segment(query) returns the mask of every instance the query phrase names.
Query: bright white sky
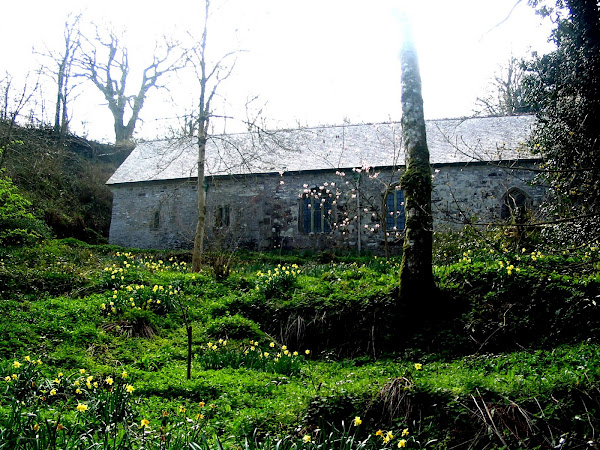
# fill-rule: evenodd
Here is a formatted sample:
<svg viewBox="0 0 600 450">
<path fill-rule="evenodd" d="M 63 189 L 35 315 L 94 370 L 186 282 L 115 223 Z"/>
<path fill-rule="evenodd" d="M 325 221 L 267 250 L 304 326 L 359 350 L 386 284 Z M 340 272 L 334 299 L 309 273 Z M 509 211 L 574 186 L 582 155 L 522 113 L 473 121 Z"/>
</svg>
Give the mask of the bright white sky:
<svg viewBox="0 0 600 450">
<path fill-rule="evenodd" d="M 402 7 L 409 10 L 420 61 L 426 119 L 472 115 L 476 98 L 483 95 L 490 79 L 512 54 L 517 57 L 528 55 L 531 50 L 548 51 L 549 24 L 542 21 L 523 0 L 503 23 L 517 0 L 361 0 L 213 0 L 214 16 L 209 24 L 208 55 L 217 58 L 232 50 L 241 49 L 234 74 L 218 90 L 226 99 L 217 111 L 244 119 L 246 98 L 260 96 L 253 106 L 264 107 L 263 116 L 271 128 L 305 125 L 341 124 L 345 119 L 353 123 L 400 120 L 400 66 L 398 58 L 401 43 L 399 17 Z M 3 5 L 4 20 L 0 32 L 0 75 L 6 71 L 15 76 L 38 68 L 40 59 L 32 54 L 31 47 L 61 50 L 64 23 L 69 12 L 83 12 L 84 18 L 100 24 L 110 22 L 117 28 L 126 28 L 131 65 L 146 66 L 157 37 L 163 34 L 182 36 L 187 31 L 200 35 L 203 13 L 203 0 L 178 0 L 156 3 L 134 0 L 29 0 Z M 152 138 L 162 135 L 168 123 L 164 119 L 183 115 L 190 110 L 196 97 L 197 84 L 176 77 L 169 82 L 170 94 L 151 90 L 136 137 Z M 72 129 L 98 140 L 113 141 L 112 118 L 101 96 L 90 85 L 71 108 Z M 54 92 L 51 87 L 46 87 L 48 118 L 52 118 Z M 235 131 L 240 127 L 229 120 L 227 131 Z"/>
</svg>

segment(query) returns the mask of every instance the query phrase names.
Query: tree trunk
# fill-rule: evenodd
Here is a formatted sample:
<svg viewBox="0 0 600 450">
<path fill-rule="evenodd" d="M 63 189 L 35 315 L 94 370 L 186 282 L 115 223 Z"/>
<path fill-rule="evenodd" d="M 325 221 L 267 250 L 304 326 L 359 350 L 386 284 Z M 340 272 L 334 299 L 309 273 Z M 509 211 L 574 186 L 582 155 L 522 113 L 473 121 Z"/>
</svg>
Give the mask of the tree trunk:
<svg viewBox="0 0 600 450">
<path fill-rule="evenodd" d="M 404 43 L 401 55 L 402 85 L 401 93 L 402 111 L 402 137 L 406 155 L 406 169 L 401 179 L 401 186 L 404 192 L 405 200 L 406 227 L 400 275 L 400 305 L 423 306 L 427 303 L 434 291 L 432 266 L 433 226 L 431 207 L 431 197 L 432 183 L 421 90 L 421 81 L 416 50 L 411 39 L 407 38 Z"/>
<path fill-rule="evenodd" d="M 198 218 L 194 238 L 194 245 L 192 257 L 192 270 L 196 272 L 200 271 L 201 260 L 204 248 L 205 227 L 206 217 L 206 201 L 205 178 L 205 163 L 206 143 L 207 139 L 205 126 L 201 125 L 199 128 L 198 145 L 198 166 L 197 189 L 197 196 Z"/>
<path fill-rule="evenodd" d="M 191 380 L 191 372 L 192 350 L 192 329 L 191 325 L 186 326 L 187 338 L 187 380 Z"/>
</svg>

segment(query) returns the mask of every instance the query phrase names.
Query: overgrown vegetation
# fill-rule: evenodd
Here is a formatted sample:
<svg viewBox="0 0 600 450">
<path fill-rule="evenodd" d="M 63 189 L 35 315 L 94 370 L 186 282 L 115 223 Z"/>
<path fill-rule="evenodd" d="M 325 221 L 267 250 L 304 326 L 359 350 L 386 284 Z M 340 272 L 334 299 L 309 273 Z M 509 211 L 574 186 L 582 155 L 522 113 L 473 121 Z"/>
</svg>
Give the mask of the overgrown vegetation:
<svg viewBox="0 0 600 450">
<path fill-rule="evenodd" d="M 0 120 L 0 168 L 3 169 L 2 178 L 9 177 L 14 187 L 25 200 L 28 205 L 29 220 L 33 218 L 46 224 L 53 235 L 60 238 L 73 237 L 92 243 L 101 243 L 107 241 L 110 218 L 112 195 L 109 189 L 104 184 L 127 155 L 131 148 L 103 145 L 70 135 L 60 140 L 54 135 L 52 129 L 18 127 Z M 7 188 L 3 186 L 1 192 L 5 192 Z"/>
<path fill-rule="evenodd" d="M 600 249 L 596 246 L 553 253 L 521 249 L 490 235 L 493 246 L 465 234 L 437 236 L 435 274 L 445 307 L 418 324 L 391 307 L 396 296 L 399 261 L 363 256 L 329 257 L 321 264 L 314 255 L 239 254 L 227 278 L 216 275 L 208 265 L 199 273 L 190 272 L 188 253 L 138 251 L 91 245 L 71 239 L 2 250 L 0 272 L 2 291 L 0 330 L 0 448 L 336 448 L 542 448 L 596 445 L 600 400 L 600 361 L 598 295 Z M 185 313 L 192 326 L 192 377 L 186 380 L 187 334 Z"/>
</svg>

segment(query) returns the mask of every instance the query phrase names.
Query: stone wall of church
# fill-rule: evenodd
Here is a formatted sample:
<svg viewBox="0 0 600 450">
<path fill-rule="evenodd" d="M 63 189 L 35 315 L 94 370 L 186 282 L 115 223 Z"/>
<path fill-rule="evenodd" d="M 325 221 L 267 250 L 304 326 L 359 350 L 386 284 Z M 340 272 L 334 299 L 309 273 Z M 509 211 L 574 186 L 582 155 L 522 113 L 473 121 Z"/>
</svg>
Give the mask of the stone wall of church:
<svg viewBox="0 0 600 450">
<path fill-rule="evenodd" d="M 360 172 L 349 170 L 342 172 L 334 170 L 215 178 L 207 181 L 207 246 L 219 249 L 233 245 L 263 250 L 277 248 L 316 249 L 358 249 L 379 252 L 383 251 L 382 199 L 386 188 L 398 183 L 401 173 L 396 170 Z M 111 244 L 143 248 L 191 248 L 196 220 L 196 182 L 176 180 L 171 181 L 113 185 L 113 207 L 110 237 Z M 492 222 L 500 220 L 503 198 L 508 191 L 517 189 L 526 195 L 530 205 L 534 210 L 544 198 L 544 188 L 529 185 L 534 172 L 524 169 L 510 169 L 488 164 L 453 164 L 433 167 L 434 187 L 432 198 L 435 228 L 459 227 L 467 221 Z M 401 249 L 401 231 L 389 229 L 385 233 L 392 249 Z M 312 213 L 326 203 L 331 206 L 317 213 Z M 319 223 L 319 217 L 328 222 Z"/>
</svg>

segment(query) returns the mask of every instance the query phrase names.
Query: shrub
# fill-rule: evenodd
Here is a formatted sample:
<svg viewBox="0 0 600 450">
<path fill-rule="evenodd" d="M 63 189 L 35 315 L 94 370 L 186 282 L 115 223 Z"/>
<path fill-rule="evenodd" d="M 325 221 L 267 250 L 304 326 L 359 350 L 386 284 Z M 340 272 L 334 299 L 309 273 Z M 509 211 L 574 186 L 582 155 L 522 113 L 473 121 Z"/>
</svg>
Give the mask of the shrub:
<svg viewBox="0 0 600 450">
<path fill-rule="evenodd" d="M 2 176 L 0 171 L 0 245 L 4 246 L 23 245 L 27 245 L 35 242 L 49 235 L 49 231 L 46 225 L 41 221 L 33 216 L 29 211 L 32 205 L 30 201 L 23 197 L 10 178 Z"/>
</svg>

